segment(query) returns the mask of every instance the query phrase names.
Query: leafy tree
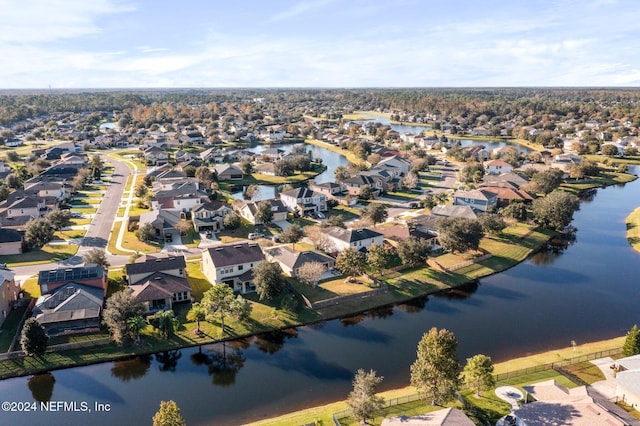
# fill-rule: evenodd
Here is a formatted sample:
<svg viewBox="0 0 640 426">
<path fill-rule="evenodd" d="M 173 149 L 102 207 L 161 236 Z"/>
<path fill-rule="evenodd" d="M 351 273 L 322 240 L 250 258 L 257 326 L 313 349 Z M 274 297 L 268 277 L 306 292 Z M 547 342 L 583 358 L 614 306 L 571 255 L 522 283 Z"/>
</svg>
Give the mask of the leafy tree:
<svg viewBox="0 0 640 426">
<path fill-rule="evenodd" d="M 156 312 L 155 314 L 148 317 L 149 320 L 152 325 L 161 332 L 162 336 L 166 339 L 173 335 L 180 323 L 172 309 L 167 309 Z"/>
<path fill-rule="evenodd" d="M 416 388 L 423 399 L 429 401 L 431 405 L 440 405 L 452 399 L 459 386 L 459 376 L 458 372 L 459 366 L 456 356 L 456 352 L 458 343 L 453 333 L 445 329 L 438 330 L 434 326 L 429 332 L 424 334 L 417 347 L 417 359 L 411 366 L 411 384 Z"/>
<path fill-rule="evenodd" d="M 136 186 L 134 195 L 138 198 L 143 199 L 146 197 L 149 192 L 149 191 L 148 187 L 143 183 L 141 183 Z"/>
<path fill-rule="evenodd" d="M 626 357 L 640 354 L 640 331 L 635 324 L 628 332 L 625 341 L 623 345 L 623 355 Z"/>
<path fill-rule="evenodd" d="M 188 177 L 195 177 L 195 175 L 197 168 L 194 166 L 190 165 L 188 166 L 187 166 L 182 169 L 183 173 Z"/>
<path fill-rule="evenodd" d="M 384 222 L 388 217 L 388 211 L 386 207 L 382 204 L 376 203 L 371 203 L 362 209 L 361 212 L 362 217 L 371 220 L 374 226 L 378 223 Z"/>
<path fill-rule="evenodd" d="M 326 266 L 319 262 L 306 262 L 297 270 L 296 274 L 298 279 L 314 287 L 316 287 L 320 278 L 326 271 Z"/>
<path fill-rule="evenodd" d="M 240 168 L 245 175 L 249 175 L 253 173 L 253 167 L 251 161 L 245 160 L 240 163 Z"/>
<path fill-rule="evenodd" d="M 297 224 L 292 224 L 280 234 L 280 240 L 284 243 L 290 243 L 294 245 L 301 240 L 304 235 L 302 228 Z"/>
<path fill-rule="evenodd" d="M 251 305 L 241 296 L 234 297 L 233 290 L 228 286 L 224 284 L 215 285 L 204 293 L 201 303 L 207 311 L 207 320 L 210 321 L 218 314 L 221 322 L 221 330 L 224 335 L 224 322 L 225 316 L 230 315 L 239 319 L 244 319 L 251 313 Z"/>
<path fill-rule="evenodd" d="M 9 188 L 16 189 L 20 188 L 22 186 L 22 182 L 16 174 L 12 173 L 11 173 L 5 177 L 5 183 Z"/>
<path fill-rule="evenodd" d="M 200 326 L 200 322 L 206 320 L 207 311 L 205 307 L 199 303 L 195 302 L 187 313 L 186 318 L 189 321 L 196 321 L 197 325 L 196 333 L 202 333 Z"/>
<path fill-rule="evenodd" d="M 186 426 L 186 423 L 183 417 L 182 417 L 180 409 L 174 401 L 170 400 L 171 401 L 161 401 L 159 409 L 153 417 L 153 426 Z"/>
<path fill-rule="evenodd" d="M 358 276 L 363 273 L 366 265 L 366 258 L 362 253 L 352 248 L 347 248 L 340 253 L 336 258 L 335 267 L 342 273 L 349 276 Z"/>
<path fill-rule="evenodd" d="M 54 209 L 45 216 L 49 222 L 52 227 L 56 230 L 60 230 L 65 227 L 71 225 L 71 214 L 69 210 L 64 210 Z"/>
<path fill-rule="evenodd" d="M 411 265 L 412 267 L 425 262 L 431 250 L 431 248 L 425 239 L 412 236 L 400 242 L 397 248 L 397 252 L 403 264 Z"/>
<path fill-rule="evenodd" d="M 344 217 L 341 215 L 331 215 L 327 217 L 327 218 L 321 225 L 321 226 L 326 227 L 330 227 L 334 226 L 342 228 L 346 228 L 345 222 L 344 221 Z"/>
<path fill-rule="evenodd" d="M 145 242 L 149 242 L 155 240 L 156 235 L 156 231 L 151 223 L 147 223 L 141 226 L 134 233 L 139 240 Z"/>
<path fill-rule="evenodd" d="M 103 312 L 103 322 L 108 328 L 110 332 L 112 340 L 116 343 L 121 345 L 125 342 L 128 336 L 128 320 L 136 316 L 142 316 L 144 313 L 144 307 L 142 303 L 137 301 L 133 298 L 131 290 L 128 288 L 117 292 L 107 299 L 106 306 Z"/>
<path fill-rule="evenodd" d="M 478 219 L 483 231 L 487 233 L 495 234 L 500 233 L 506 228 L 506 224 L 503 218 L 496 214 L 484 213 L 479 216 Z"/>
<path fill-rule="evenodd" d="M 339 183 L 342 182 L 347 179 L 351 178 L 351 172 L 350 172 L 348 167 L 344 166 L 337 166 L 334 171 L 334 175 L 335 181 Z"/>
<path fill-rule="evenodd" d="M 20 341 L 22 350 L 27 356 L 40 356 L 44 354 L 47 347 L 48 337 L 43 326 L 34 318 L 30 317 L 25 322 L 23 327 Z"/>
<path fill-rule="evenodd" d="M 282 276 L 282 271 L 278 263 L 273 263 L 265 261 L 253 268 L 253 281 L 256 287 L 256 292 L 258 293 L 260 300 L 267 299 L 272 299 L 280 294 L 284 288 L 284 280 Z"/>
<path fill-rule="evenodd" d="M 511 201 L 508 205 L 504 207 L 499 211 L 501 215 L 505 217 L 514 219 L 518 221 L 523 222 L 527 220 L 528 213 L 527 208 L 525 204 L 519 201 Z"/>
<path fill-rule="evenodd" d="M 545 197 L 534 200 L 532 207 L 534 222 L 541 226 L 549 229 L 560 230 L 569 224 L 573 218 L 573 214 L 579 207 L 579 200 L 576 196 L 566 192 L 558 190 L 551 193 Z"/>
<path fill-rule="evenodd" d="M 618 154 L 618 150 L 616 146 L 611 144 L 606 144 L 608 145 L 603 145 L 601 148 L 601 153 L 606 156 L 612 157 Z"/>
<path fill-rule="evenodd" d="M 211 184 L 213 180 L 213 173 L 207 166 L 201 166 L 196 169 L 195 176 L 199 183 L 206 188 L 210 188 Z"/>
<path fill-rule="evenodd" d="M 468 359 L 462 374 L 466 385 L 475 391 L 476 396 L 480 396 L 480 391 L 490 389 L 495 386 L 495 380 L 493 375 L 494 367 L 491 358 L 482 354 L 478 354 Z"/>
<path fill-rule="evenodd" d="M 440 244 L 445 248 L 453 251 L 464 252 L 468 250 L 478 250 L 480 241 L 483 236 L 482 228 L 478 220 L 459 217 L 447 217 L 438 220 L 437 224 Z"/>
<path fill-rule="evenodd" d="M 260 201 L 256 206 L 256 211 L 255 218 L 258 223 L 269 224 L 273 219 L 273 213 L 271 205 L 268 201 Z"/>
<path fill-rule="evenodd" d="M 27 223 L 25 231 L 25 243 L 32 248 L 41 248 L 52 240 L 54 235 L 54 231 L 49 221 L 45 218 L 36 218 Z"/>
<path fill-rule="evenodd" d="M 10 192 L 9 188 L 5 185 L 4 184 L 0 185 L 0 202 L 4 201 L 7 199 Z"/>
<path fill-rule="evenodd" d="M 376 243 L 373 243 L 369 248 L 366 256 L 366 260 L 369 266 L 380 275 L 382 274 L 382 270 L 387 268 L 391 262 L 393 257 L 392 253 L 388 249 L 383 246 Z"/>
<path fill-rule="evenodd" d="M 140 315 L 137 315 L 130 318 L 128 318 L 126 322 L 127 326 L 127 330 L 132 333 L 136 344 L 140 343 L 140 335 L 141 331 L 145 329 L 147 325 L 147 323 L 144 317 Z"/>
<path fill-rule="evenodd" d="M 541 172 L 536 173 L 532 176 L 531 181 L 536 192 L 547 194 L 551 193 L 554 190 L 562 183 L 563 173 L 560 169 L 552 168 L 551 169 Z"/>
<path fill-rule="evenodd" d="M 83 255 L 83 262 L 86 264 L 95 264 L 102 267 L 106 269 L 110 267 L 110 263 L 107 258 L 104 250 L 97 248 L 93 248 Z"/>
<path fill-rule="evenodd" d="M 416 187 L 418 185 L 419 179 L 416 173 L 412 172 L 409 172 L 404 178 L 402 182 L 403 182 L 403 186 L 408 189 L 412 189 Z"/>
<path fill-rule="evenodd" d="M 460 172 L 460 181 L 466 183 L 477 183 L 482 182 L 485 173 L 484 168 L 482 164 L 477 162 L 471 162 L 462 168 Z"/>
<path fill-rule="evenodd" d="M 362 369 L 358 369 L 353 381 L 353 389 L 350 393 L 347 400 L 347 404 L 354 418 L 365 424 L 368 420 L 374 417 L 375 412 L 381 409 L 384 403 L 384 398 L 376 396 L 376 387 L 382 382 L 383 377 L 377 377 L 375 371 L 371 370 L 367 373 Z"/>
<path fill-rule="evenodd" d="M 358 198 L 364 200 L 369 200 L 373 198 L 373 196 L 371 188 L 369 185 L 363 185 L 360 189 L 359 193 Z"/>
<path fill-rule="evenodd" d="M 234 213 L 233 213 L 226 215 L 223 220 L 223 225 L 225 229 L 228 229 L 233 230 L 238 228 L 241 224 L 241 218 L 238 214 Z"/>
</svg>

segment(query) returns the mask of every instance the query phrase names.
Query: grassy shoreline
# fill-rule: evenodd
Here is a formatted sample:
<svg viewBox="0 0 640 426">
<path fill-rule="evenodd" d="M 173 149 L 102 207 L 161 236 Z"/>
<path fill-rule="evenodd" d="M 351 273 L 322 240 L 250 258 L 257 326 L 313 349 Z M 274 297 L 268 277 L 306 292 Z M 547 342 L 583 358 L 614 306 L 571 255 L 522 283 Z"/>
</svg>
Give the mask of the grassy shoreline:
<svg viewBox="0 0 640 426">
<path fill-rule="evenodd" d="M 627 233 L 626 231 L 626 236 L 628 241 L 632 248 L 638 252 L 640 252 L 640 207 L 638 207 L 628 215 L 626 219 L 625 218 Z"/>
</svg>

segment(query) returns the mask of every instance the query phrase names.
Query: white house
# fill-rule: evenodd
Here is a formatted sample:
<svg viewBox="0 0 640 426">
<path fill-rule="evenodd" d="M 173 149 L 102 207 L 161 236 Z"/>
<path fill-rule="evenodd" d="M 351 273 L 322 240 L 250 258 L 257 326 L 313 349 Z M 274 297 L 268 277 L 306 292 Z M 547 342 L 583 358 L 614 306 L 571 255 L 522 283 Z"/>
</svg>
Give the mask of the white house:
<svg viewBox="0 0 640 426">
<path fill-rule="evenodd" d="M 353 248 L 357 250 L 365 249 L 375 243 L 379 245 L 383 245 L 384 239 L 383 234 L 374 231 L 367 228 L 355 229 L 345 229 L 338 227 L 325 228 L 324 233 L 330 242 L 328 249 L 329 252 L 340 252 L 348 248 Z"/>
<path fill-rule="evenodd" d="M 219 245 L 203 250 L 201 268 L 206 278 L 214 285 L 221 284 L 225 284 L 232 288 L 235 292 L 245 293 L 255 291 L 255 285 L 252 283 L 253 277 L 252 269 L 265 260 L 262 250 L 257 244 L 245 243 L 230 243 L 232 244 Z"/>
<path fill-rule="evenodd" d="M 505 173 L 511 173 L 514 168 L 510 164 L 500 159 L 489 161 L 484 163 L 485 170 L 487 174 L 493 175 L 497 175 Z"/>
</svg>

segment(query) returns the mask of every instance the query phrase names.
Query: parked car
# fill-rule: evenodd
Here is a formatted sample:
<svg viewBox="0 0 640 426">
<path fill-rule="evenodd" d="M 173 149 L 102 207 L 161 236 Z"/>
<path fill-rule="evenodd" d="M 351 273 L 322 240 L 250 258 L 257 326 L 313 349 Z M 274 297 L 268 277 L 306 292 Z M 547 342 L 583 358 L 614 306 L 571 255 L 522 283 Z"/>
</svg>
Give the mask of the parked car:
<svg viewBox="0 0 640 426">
<path fill-rule="evenodd" d="M 73 218 L 81 218 L 82 216 L 83 215 L 79 212 L 74 211 L 70 213 L 70 217 Z"/>
<path fill-rule="evenodd" d="M 264 237 L 264 234 L 260 233 L 251 233 L 248 235 L 248 239 L 253 240 Z"/>
<path fill-rule="evenodd" d="M 166 234 L 165 237 L 165 242 L 172 242 L 172 234 Z"/>
</svg>

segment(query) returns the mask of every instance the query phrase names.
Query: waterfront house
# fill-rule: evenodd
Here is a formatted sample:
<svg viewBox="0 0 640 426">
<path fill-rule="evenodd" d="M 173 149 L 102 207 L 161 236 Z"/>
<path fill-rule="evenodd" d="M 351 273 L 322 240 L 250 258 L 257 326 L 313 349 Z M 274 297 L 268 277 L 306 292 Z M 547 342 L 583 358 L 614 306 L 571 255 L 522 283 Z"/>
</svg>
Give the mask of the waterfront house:
<svg viewBox="0 0 640 426">
<path fill-rule="evenodd" d="M 374 243 L 382 245 L 384 241 L 384 236 L 380 233 L 367 228 L 353 229 L 345 229 L 338 227 L 330 227 L 324 229 L 324 233 L 329 240 L 328 249 L 329 252 L 340 252 L 348 248 L 353 248 L 357 250 L 365 250 Z"/>
<path fill-rule="evenodd" d="M 103 297 L 106 296 L 107 286 L 107 274 L 104 268 L 100 266 L 85 266 L 81 267 L 74 267 L 53 269 L 40 271 L 38 275 L 38 285 L 42 294 L 48 294 L 65 285 L 72 282 L 80 284 L 84 284 L 91 287 L 102 289 Z"/>
<path fill-rule="evenodd" d="M 297 251 L 285 245 L 275 247 L 267 248 L 264 251 L 265 256 L 268 261 L 277 262 L 285 274 L 293 278 L 297 278 L 299 269 L 306 263 L 315 262 L 319 263 L 324 266 L 326 272 L 333 269 L 336 261 L 331 257 L 316 251 L 305 251 L 303 252 Z"/>
<path fill-rule="evenodd" d="M 454 194 L 454 205 L 469 206 L 476 210 L 484 212 L 495 209 L 497 205 L 497 195 L 490 191 L 483 189 L 475 189 L 477 190 L 463 191 L 456 191 Z"/>
<path fill-rule="evenodd" d="M 214 165 L 214 170 L 217 176 L 218 180 L 224 181 L 227 180 L 241 180 L 244 178 L 244 174 L 241 169 L 237 166 L 232 164 L 220 164 L 215 166 Z"/>
<path fill-rule="evenodd" d="M 33 309 L 33 316 L 44 328 L 48 335 L 67 334 L 94 331 L 98 331 L 100 327 L 100 315 L 103 305 L 104 294 L 102 290 L 93 286 L 71 281 L 57 288 L 50 293 L 44 294 L 38 298 Z"/>
<path fill-rule="evenodd" d="M 255 286 L 252 281 L 253 277 L 252 269 L 265 260 L 264 254 L 257 244 L 249 243 L 232 243 L 211 247 L 203 250 L 201 265 L 201 269 L 209 282 L 214 285 L 222 284 L 227 285 L 236 292 L 245 293 L 255 291 Z"/>
<path fill-rule="evenodd" d="M 254 225 L 259 225 L 263 223 L 256 218 L 257 211 L 257 204 L 260 202 L 242 201 L 238 201 L 234 204 L 234 208 L 241 217 Z M 271 200 L 263 200 L 270 204 L 273 215 L 271 221 L 273 222 L 286 221 L 288 210 L 281 200 L 269 199 Z"/>
</svg>

